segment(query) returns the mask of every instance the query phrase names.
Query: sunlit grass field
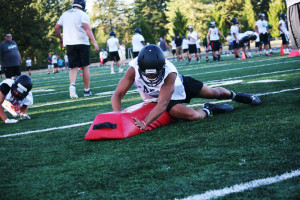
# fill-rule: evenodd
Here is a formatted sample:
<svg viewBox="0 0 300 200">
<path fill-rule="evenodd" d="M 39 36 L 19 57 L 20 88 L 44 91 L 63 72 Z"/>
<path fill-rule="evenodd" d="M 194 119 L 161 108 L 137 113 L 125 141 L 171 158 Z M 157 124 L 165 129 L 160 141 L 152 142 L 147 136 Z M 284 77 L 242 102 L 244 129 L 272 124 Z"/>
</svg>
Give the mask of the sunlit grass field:
<svg viewBox="0 0 300 200">
<path fill-rule="evenodd" d="M 230 101 L 225 102 L 234 106 L 235 112 L 217 115 L 198 121 L 190 122 L 178 121 L 160 128 L 130 138 L 119 140 L 108 140 L 86 141 L 84 137 L 96 115 L 111 111 L 110 97 L 124 73 L 111 75 L 109 68 L 99 67 L 91 67 L 91 88 L 94 95 L 90 97 L 83 97 L 83 83 L 78 71 L 77 90 L 79 97 L 76 101 L 69 98 L 69 86 L 68 71 L 62 71 L 57 74 L 48 74 L 43 71 L 32 74 L 34 103 L 29 109 L 30 120 L 21 120 L 16 124 L 6 124 L 0 121 L 0 199 L 129 199 L 133 200 L 170 199 L 201 199 L 198 195 L 214 190 L 218 190 L 255 180 L 265 179 L 300 169 L 300 57 L 291 58 L 279 55 L 278 51 L 271 56 L 256 57 L 236 62 L 233 56 L 223 56 L 224 61 L 208 63 L 203 58 L 199 64 L 194 59 L 191 65 L 181 62 L 173 61 L 180 74 L 191 76 L 212 87 L 221 86 L 234 91 L 258 94 L 262 102 L 260 106 L 251 106 Z M 285 180 L 237 192 L 221 193 L 212 198 L 229 199 L 300 199 L 300 177 L 296 176 Z M 132 86 L 131 94 L 127 94 L 123 100 L 123 109 L 141 102 L 140 96 Z M 195 108 L 207 102 L 217 102 L 217 100 L 193 99 L 189 105 Z"/>
</svg>

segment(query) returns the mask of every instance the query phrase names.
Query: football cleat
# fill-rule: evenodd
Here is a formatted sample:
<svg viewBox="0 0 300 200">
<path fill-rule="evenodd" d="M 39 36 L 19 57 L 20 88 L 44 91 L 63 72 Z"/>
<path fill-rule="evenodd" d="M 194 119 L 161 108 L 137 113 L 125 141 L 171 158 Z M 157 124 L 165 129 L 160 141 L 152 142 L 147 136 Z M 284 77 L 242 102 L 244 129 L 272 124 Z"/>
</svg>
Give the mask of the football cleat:
<svg viewBox="0 0 300 200">
<path fill-rule="evenodd" d="M 92 96 L 92 92 L 90 90 L 86 91 L 84 89 L 84 97 L 91 96 Z"/>
<path fill-rule="evenodd" d="M 259 105 L 261 102 L 259 98 L 258 97 L 258 96 L 252 94 L 242 93 L 240 92 L 239 94 L 238 92 L 233 100 L 237 102 L 248 104 L 255 105 Z"/>
<path fill-rule="evenodd" d="M 218 104 L 206 103 L 203 105 L 203 109 L 204 108 L 208 109 L 211 113 L 216 114 L 224 113 L 233 111 L 234 110 L 233 106 L 232 106 L 228 104 Z"/>
</svg>

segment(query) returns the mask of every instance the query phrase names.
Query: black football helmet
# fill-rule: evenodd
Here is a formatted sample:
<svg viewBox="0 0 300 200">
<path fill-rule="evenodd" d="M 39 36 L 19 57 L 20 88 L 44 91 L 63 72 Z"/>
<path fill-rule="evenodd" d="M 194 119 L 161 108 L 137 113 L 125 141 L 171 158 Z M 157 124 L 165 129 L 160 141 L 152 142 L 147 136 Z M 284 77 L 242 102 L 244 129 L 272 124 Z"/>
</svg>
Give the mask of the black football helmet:
<svg viewBox="0 0 300 200">
<path fill-rule="evenodd" d="M 238 19 L 235 17 L 233 17 L 230 22 L 233 24 L 238 24 Z"/>
<path fill-rule="evenodd" d="M 165 59 L 164 55 L 162 51 L 158 46 L 150 44 L 146 46 L 139 52 L 138 57 L 138 70 L 141 78 L 148 86 L 153 87 L 159 85 L 162 81 L 164 77 L 165 73 Z"/>
<path fill-rule="evenodd" d="M 141 34 L 142 32 L 140 28 L 135 28 L 134 32 L 137 33 Z"/>
<path fill-rule="evenodd" d="M 28 94 L 32 88 L 33 84 L 31 78 L 29 76 L 25 75 L 22 75 L 18 77 L 17 78 L 13 84 L 11 88 L 12 97 L 13 95 L 16 99 L 21 100 L 25 98 Z"/>
<path fill-rule="evenodd" d="M 113 31 L 111 31 L 110 34 L 110 36 L 112 36 L 116 37 L 116 33 Z"/>
<path fill-rule="evenodd" d="M 73 7 L 76 7 L 74 6 L 82 8 L 82 10 L 85 10 L 86 4 L 85 0 L 74 0 L 73 3 Z"/>
<path fill-rule="evenodd" d="M 215 26 L 216 28 L 216 22 L 214 21 L 210 21 L 210 27 L 214 28 Z"/>
<path fill-rule="evenodd" d="M 286 14 L 282 13 L 284 14 L 280 14 L 280 19 L 285 20 L 286 20 L 287 17 Z"/>
</svg>

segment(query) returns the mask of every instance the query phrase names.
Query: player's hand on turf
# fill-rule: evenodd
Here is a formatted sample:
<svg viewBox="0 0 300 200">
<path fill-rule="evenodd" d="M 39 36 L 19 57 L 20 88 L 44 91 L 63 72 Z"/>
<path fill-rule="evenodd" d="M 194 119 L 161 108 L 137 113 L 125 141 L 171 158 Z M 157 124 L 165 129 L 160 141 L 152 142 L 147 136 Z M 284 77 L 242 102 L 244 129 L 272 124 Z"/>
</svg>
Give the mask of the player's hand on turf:
<svg viewBox="0 0 300 200">
<path fill-rule="evenodd" d="M 24 120 L 25 119 L 31 119 L 29 115 L 25 114 L 20 115 L 20 118 Z"/>
<path fill-rule="evenodd" d="M 135 121 L 135 125 L 139 128 L 141 129 L 139 130 L 143 130 L 147 127 L 146 126 L 145 122 L 142 121 L 134 117 L 131 118 Z"/>
<path fill-rule="evenodd" d="M 6 118 L 5 123 L 9 124 L 13 123 L 17 123 L 18 121 L 19 120 L 11 119 L 7 119 Z"/>
</svg>

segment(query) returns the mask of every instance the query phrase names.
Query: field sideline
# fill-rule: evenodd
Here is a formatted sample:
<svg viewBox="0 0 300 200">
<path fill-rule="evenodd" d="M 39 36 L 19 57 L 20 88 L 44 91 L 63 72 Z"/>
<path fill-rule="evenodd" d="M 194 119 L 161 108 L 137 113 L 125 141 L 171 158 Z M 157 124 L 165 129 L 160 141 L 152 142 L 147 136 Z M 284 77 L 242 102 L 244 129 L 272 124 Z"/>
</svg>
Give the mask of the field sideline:
<svg viewBox="0 0 300 200">
<path fill-rule="evenodd" d="M 234 112 L 214 116 L 200 121 L 190 122 L 179 121 L 140 135 L 121 140 L 109 140 L 87 141 L 83 139 L 93 120 L 97 114 L 111 111 L 110 98 L 120 79 L 124 73 L 111 75 L 109 68 L 99 67 L 91 67 L 91 89 L 94 95 L 90 97 L 83 97 L 83 83 L 79 75 L 76 82 L 79 99 L 69 99 L 69 83 L 67 70 L 57 74 L 33 73 L 32 77 L 34 85 L 33 92 L 35 103 L 29 109 L 30 120 L 21 120 L 15 125 L 0 123 L 0 199 L 207 199 L 215 198 L 226 199 L 298 199 L 300 195 L 300 111 L 300 57 L 280 56 L 277 50 L 272 56 L 256 57 L 236 62 L 232 56 L 223 56 L 224 61 L 208 63 L 203 58 L 200 63 L 193 62 L 189 66 L 184 62 L 173 61 L 180 74 L 193 77 L 212 87 L 220 86 L 238 92 L 256 93 L 262 100 L 261 106 L 251 106 L 229 101 L 194 99 L 189 106 L 194 107 L 202 107 L 205 102 L 226 103 L 234 105 Z M 133 86 L 123 100 L 123 109 L 141 102 L 141 97 Z"/>
</svg>

